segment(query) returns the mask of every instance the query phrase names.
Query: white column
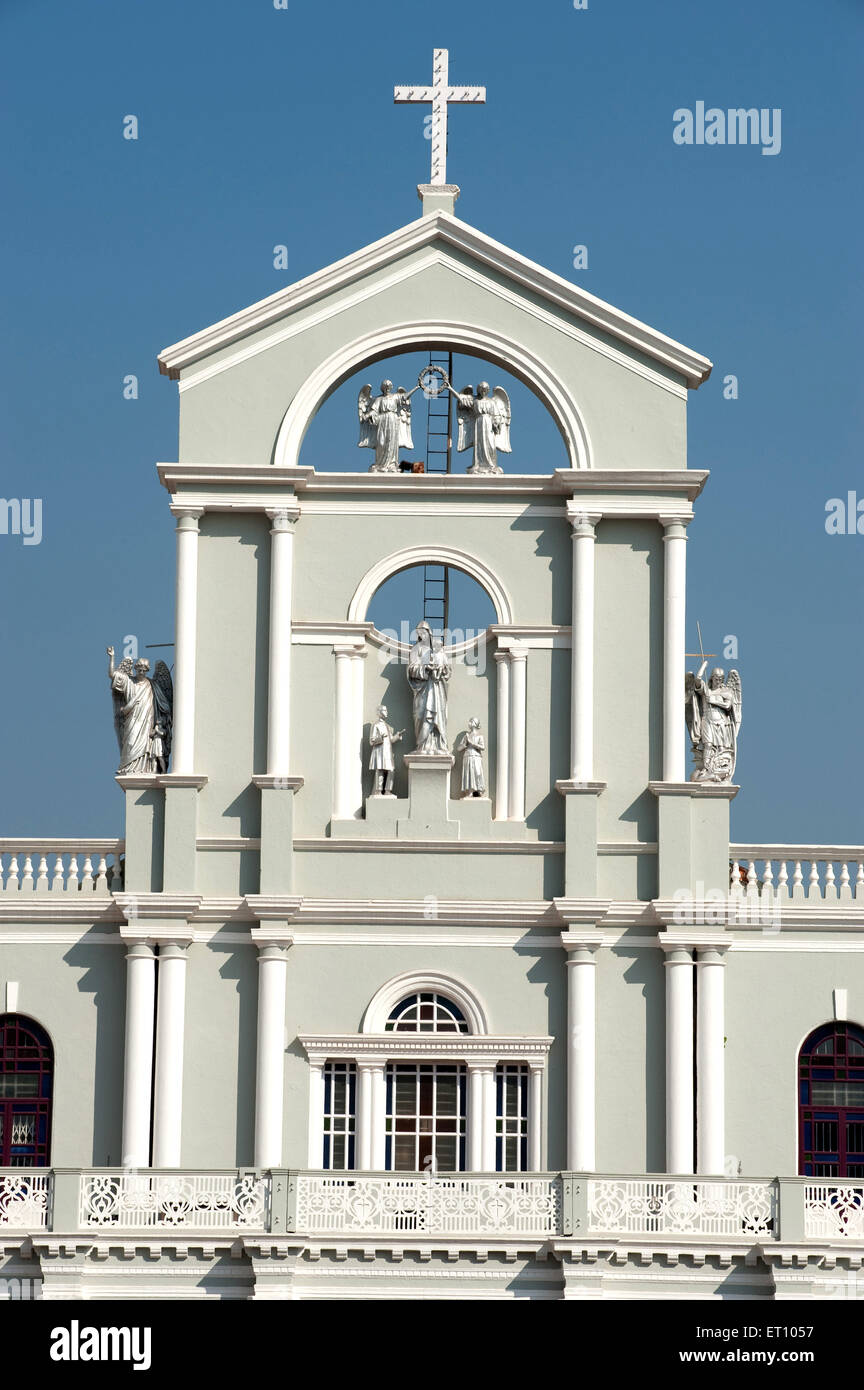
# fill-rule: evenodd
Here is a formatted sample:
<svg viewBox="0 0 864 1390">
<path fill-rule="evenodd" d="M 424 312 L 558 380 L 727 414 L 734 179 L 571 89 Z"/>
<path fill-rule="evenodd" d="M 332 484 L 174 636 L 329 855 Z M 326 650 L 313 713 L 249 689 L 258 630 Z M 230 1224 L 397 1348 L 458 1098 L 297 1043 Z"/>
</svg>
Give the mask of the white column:
<svg viewBox="0 0 864 1390">
<path fill-rule="evenodd" d="M 123 1112 L 122 1131 L 122 1163 L 124 1167 L 147 1168 L 150 1162 L 150 1121 L 154 1026 L 155 978 L 155 952 L 152 946 L 142 941 L 130 945 L 126 958 L 127 964 Z"/>
<path fill-rule="evenodd" d="M 273 776 L 290 775 L 290 709 L 291 687 L 293 556 L 294 530 L 298 513 L 283 509 L 267 511 L 272 521 L 271 536 L 268 702 L 268 732 L 267 773 Z"/>
<path fill-rule="evenodd" d="M 568 1168 L 572 1171 L 593 1171 L 595 1167 L 595 1052 L 596 1048 L 595 957 L 596 943 L 570 938 L 566 933 L 561 939 L 567 951 L 568 1003 L 567 1098 Z"/>
<path fill-rule="evenodd" d="M 485 1105 L 483 1136 L 482 1165 L 484 1171 L 494 1172 L 496 1167 L 496 1067 L 493 1063 L 484 1073 Z"/>
<path fill-rule="evenodd" d="M 468 1171 L 495 1171 L 496 1107 L 495 1080 L 495 1064 L 485 1060 L 468 1062 L 468 1128 L 467 1165 Z"/>
<path fill-rule="evenodd" d="M 497 651 L 494 658 L 497 665 L 497 720 L 495 820 L 505 820 L 509 818 L 510 710 L 510 660 L 508 651 Z"/>
<path fill-rule="evenodd" d="M 666 950 L 665 968 L 666 972 L 666 1168 L 669 1173 L 691 1174 L 694 1168 L 693 1021 L 693 951 L 685 946 L 668 946 Z"/>
<path fill-rule="evenodd" d="M 308 1155 L 307 1160 L 310 1169 L 321 1169 L 323 1164 L 323 1147 L 324 1131 L 323 1127 L 324 1111 L 324 1061 L 309 1061 L 309 1068 Z"/>
<path fill-rule="evenodd" d="M 723 1175 L 725 1166 L 725 1115 L 724 996 L 725 944 L 697 949 L 697 1170 L 699 1174 Z"/>
<path fill-rule="evenodd" d="M 282 1165 L 283 1137 L 285 1018 L 287 984 L 287 947 L 274 943 L 259 946 L 255 1138 L 254 1163 L 257 1168 L 278 1168 Z"/>
<path fill-rule="evenodd" d="M 683 782 L 685 778 L 684 728 L 683 721 L 683 697 L 685 674 L 686 562 L 686 520 L 662 518 L 664 527 L 665 558 L 664 563 L 664 669 L 663 692 L 663 780 L 669 782 Z"/>
<path fill-rule="evenodd" d="M 528 1110 L 528 1167 L 531 1172 L 542 1171 L 543 1164 L 542 1159 L 543 1087 L 544 1064 L 531 1062 L 529 1067 Z"/>
<path fill-rule="evenodd" d="M 194 731 L 197 618 L 198 519 L 202 514 L 202 509 L 184 508 L 177 512 L 177 547 L 174 688 L 172 750 L 171 772 L 190 775 L 194 770 Z"/>
<path fill-rule="evenodd" d="M 594 652 L 595 572 L 595 526 L 600 516 L 571 511 L 572 537 L 572 601 L 571 698 L 571 779 L 581 782 L 590 782 L 593 778 Z"/>
<path fill-rule="evenodd" d="M 357 1062 L 357 1106 L 355 1151 L 357 1168 L 361 1170 L 383 1170 L 385 1165 L 386 1113 L 385 1063 L 382 1058 L 365 1058 Z"/>
<path fill-rule="evenodd" d="M 371 1106 L 370 1125 L 371 1129 L 370 1144 L 371 1169 L 381 1172 L 385 1167 L 386 1129 L 386 1096 L 385 1063 L 376 1063 L 371 1069 Z"/>
<path fill-rule="evenodd" d="M 347 819 L 355 817 L 362 807 L 363 660 L 365 656 L 363 649 L 349 645 L 336 645 L 333 650 L 336 664 L 335 679 L 335 751 L 333 819 Z"/>
<path fill-rule="evenodd" d="M 175 1168 L 181 1166 L 181 1145 L 186 968 L 187 947 L 179 943 L 164 943 L 159 947 L 155 1063 L 155 1082 L 152 1166 L 156 1168 Z"/>
<path fill-rule="evenodd" d="M 528 648 L 517 643 L 510 647 L 509 792 L 509 819 L 520 821 L 525 819 L 525 777 L 527 694 L 527 660 Z"/>
</svg>

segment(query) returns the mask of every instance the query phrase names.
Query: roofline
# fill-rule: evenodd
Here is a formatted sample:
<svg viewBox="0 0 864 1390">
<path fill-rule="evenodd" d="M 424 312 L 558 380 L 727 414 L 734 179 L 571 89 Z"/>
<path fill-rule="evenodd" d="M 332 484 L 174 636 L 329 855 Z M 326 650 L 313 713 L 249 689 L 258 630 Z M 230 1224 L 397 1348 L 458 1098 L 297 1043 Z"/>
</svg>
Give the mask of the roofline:
<svg viewBox="0 0 864 1390">
<path fill-rule="evenodd" d="M 177 380 L 184 368 L 279 320 L 327 294 L 378 269 L 393 259 L 439 240 L 467 254 L 632 347 L 683 377 L 691 389 L 699 386 L 710 374 L 713 365 L 708 359 L 509 248 L 451 214 L 440 211 L 422 217 L 252 305 L 164 349 L 157 357 L 161 373 Z"/>
</svg>

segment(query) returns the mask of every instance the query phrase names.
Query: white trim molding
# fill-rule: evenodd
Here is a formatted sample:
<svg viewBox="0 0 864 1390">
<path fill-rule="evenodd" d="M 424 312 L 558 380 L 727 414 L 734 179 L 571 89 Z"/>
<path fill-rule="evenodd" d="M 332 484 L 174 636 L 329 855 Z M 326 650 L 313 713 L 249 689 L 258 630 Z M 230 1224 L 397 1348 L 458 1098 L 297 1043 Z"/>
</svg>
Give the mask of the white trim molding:
<svg viewBox="0 0 864 1390">
<path fill-rule="evenodd" d="M 385 1033 L 387 1020 L 398 1003 L 408 995 L 423 992 L 439 992 L 449 997 L 463 1011 L 472 1035 L 489 1035 L 488 1011 L 476 994 L 466 984 L 450 975 L 436 971 L 412 971 L 392 978 L 379 989 L 368 1005 L 361 1026 L 361 1033 L 385 1035 L 388 1040 L 397 1036 L 411 1037 L 407 1034 L 399 1035 Z M 438 1039 L 441 1035 L 420 1035 Z"/>
<path fill-rule="evenodd" d="M 435 545 L 417 545 L 394 552 L 380 560 L 365 573 L 356 588 L 349 604 L 347 619 L 350 624 L 365 624 L 368 607 L 377 590 L 387 579 L 413 566 L 433 564 L 453 567 L 469 575 L 487 592 L 495 608 L 498 624 L 513 625 L 513 609 L 511 600 L 503 584 L 491 567 L 469 552 L 453 546 Z"/>
</svg>

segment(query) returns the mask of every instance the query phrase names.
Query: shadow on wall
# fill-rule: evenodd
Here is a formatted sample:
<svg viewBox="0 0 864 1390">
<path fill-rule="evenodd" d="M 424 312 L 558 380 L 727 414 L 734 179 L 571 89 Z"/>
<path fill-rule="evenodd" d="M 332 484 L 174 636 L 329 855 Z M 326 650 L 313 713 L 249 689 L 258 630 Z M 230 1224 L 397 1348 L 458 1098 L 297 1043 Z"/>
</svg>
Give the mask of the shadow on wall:
<svg viewBox="0 0 864 1390">
<path fill-rule="evenodd" d="M 93 1130 L 91 1163 L 95 1166 L 108 1166 L 122 1161 L 123 1048 L 116 1041 L 124 1036 L 125 1018 L 125 944 L 88 943 L 88 937 L 97 933 L 89 932 L 62 957 L 75 970 L 84 972 L 76 982 L 79 992 L 92 994 L 96 1015 L 93 1085 Z M 56 1120 L 59 1088 L 81 1084 L 70 1074 L 64 1060 L 75 1053 L 55 1034 L 51 1036 L 55 1046 L 54 1115 Z M 80 1079 L 86 1085 L 88 1077 Z M 57 1132 L 55 1127 L 52 1146 Z"/>
</svg>

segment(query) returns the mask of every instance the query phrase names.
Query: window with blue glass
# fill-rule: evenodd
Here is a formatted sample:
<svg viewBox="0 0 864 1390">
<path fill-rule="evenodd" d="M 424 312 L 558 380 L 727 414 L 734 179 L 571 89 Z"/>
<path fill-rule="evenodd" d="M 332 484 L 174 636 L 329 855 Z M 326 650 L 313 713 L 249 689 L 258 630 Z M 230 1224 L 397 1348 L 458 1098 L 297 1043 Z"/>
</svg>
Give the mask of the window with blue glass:
<svg viewBox="0 0 864 1390">
<path fill-rule="evenodd" d="M 50 1162 L 51 1117 L 53 1080 L 53 1048 L 47 1032 L 33 1020 L 18 1014 L 0 1015 L 0 1167 L 46 1167 Z"/>
<path fill-rule="evenodd" d="M 323 1169 L 343 1170 L 355 1168 L 356 1092 L 356 1065 L 350 1062 L 327 1061 L 323 1069 L 324 1097 L 323 1135 Z"/>
<path fill-rule="evenodd" d="M 815 1030 L 802 1044 L 798 1068 L 800 1169 L 802 1175 L 812 1177 L 864 1179 L 864 1029 L 844 1021 L 834 1021 Z"/>
<path fill-rule="evenodd" d="M 514 1171 L 521 1172 L 528 1170 L 528 1066 L 521 1064 L 499 1064 L 496 1070 L 496 1172 Z"/>
</svg>

